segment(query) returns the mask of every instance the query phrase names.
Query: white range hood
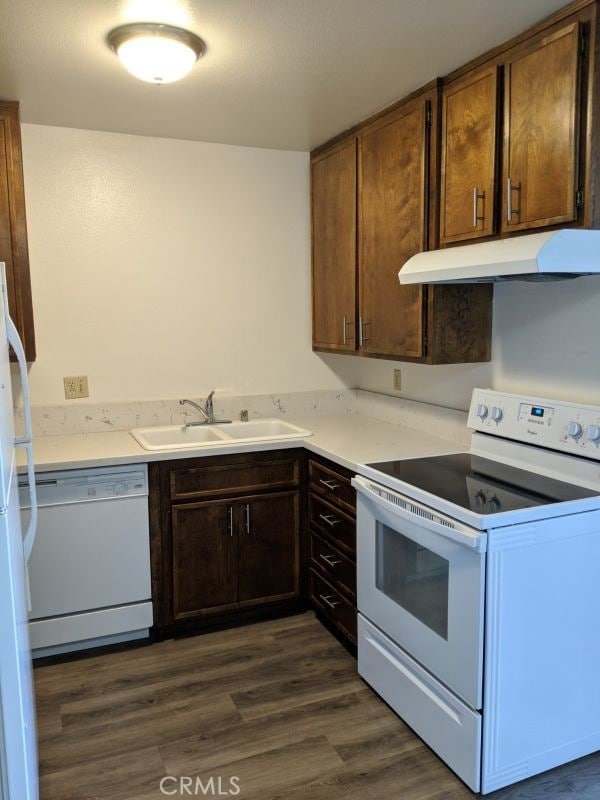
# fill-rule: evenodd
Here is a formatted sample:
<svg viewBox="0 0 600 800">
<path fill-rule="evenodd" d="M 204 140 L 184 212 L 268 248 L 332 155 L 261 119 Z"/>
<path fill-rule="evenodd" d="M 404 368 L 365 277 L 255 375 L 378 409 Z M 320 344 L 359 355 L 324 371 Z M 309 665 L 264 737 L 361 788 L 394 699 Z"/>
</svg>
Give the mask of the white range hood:
<svg viewBox="0 0 600 800">
<path fill-rule="evenodd" d="M 600 273 L 600 230 L 563 229 L 549 232 L 538 233 L 420 253 L 409 259 L 399 272 L 400 284 L 459 283 L 472 283 L 514 280 L 556 280 Z"/>
</svg>

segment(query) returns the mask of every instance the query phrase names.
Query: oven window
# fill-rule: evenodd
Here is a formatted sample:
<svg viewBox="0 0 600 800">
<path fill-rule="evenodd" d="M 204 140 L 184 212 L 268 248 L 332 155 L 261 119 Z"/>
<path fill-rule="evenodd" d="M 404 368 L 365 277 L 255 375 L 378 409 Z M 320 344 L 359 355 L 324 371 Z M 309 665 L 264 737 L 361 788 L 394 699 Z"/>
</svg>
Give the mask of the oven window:
<svg viewBox="0 0 600 800">
<path fill-rule="evenodd" d="M 387 596 L 447 641 L 448 635 L 448 596 L 449 562 L 434 552 L 418 544 L 408 537 L 380 522 L 377 522 L 376 545 L 376 587 Z"/>
</svg>

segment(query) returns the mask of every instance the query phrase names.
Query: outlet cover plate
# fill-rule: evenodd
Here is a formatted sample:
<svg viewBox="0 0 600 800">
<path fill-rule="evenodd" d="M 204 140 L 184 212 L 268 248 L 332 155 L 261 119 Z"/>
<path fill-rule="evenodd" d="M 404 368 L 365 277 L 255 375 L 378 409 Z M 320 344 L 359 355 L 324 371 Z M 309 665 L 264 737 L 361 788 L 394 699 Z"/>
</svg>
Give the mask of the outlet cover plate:
<svg viewBox="0 0 600 800">
<path fill-rule="evenodd" d="M 88 379 L 87 376 L 69 376 L 63 378 L 65 399 L 72 399 L 85 398 L 89 397 Z"/>
<path fill-rule="evenodd" d="M 394 391 L 401 392 L 401 369 L 393 369 L 393 385 Z"/>
</svg>

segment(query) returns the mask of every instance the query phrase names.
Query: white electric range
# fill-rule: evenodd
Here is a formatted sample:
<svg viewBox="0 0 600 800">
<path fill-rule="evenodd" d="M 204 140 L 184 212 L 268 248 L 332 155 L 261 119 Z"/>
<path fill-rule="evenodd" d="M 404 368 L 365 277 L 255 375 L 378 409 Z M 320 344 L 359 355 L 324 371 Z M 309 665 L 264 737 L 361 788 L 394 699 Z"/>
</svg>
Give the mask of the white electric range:
<svg viewBox="0 0 600 800">
<path fill-rule="evenodd" d="M 474 430 L 469 452 L 368 465 L 352 482 L 357 490 L 358 664 L 360 674 L 474 791 L 489 792 L 600 749 L 600 422 L 600 408 L 481 390 L 474 390 L 467 424 Z"/>
</svg>

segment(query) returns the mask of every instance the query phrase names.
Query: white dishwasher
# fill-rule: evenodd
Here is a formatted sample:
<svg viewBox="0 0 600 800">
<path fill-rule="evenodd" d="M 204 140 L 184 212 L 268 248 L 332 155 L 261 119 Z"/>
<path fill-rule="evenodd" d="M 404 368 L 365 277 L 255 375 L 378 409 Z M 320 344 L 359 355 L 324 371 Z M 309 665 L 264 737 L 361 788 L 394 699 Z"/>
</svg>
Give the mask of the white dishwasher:
<svg viewBox="0 0 600 800">
<path fill-rule="evenodd" d="M 37 657 L 147 636 L 152 623 L 147 470 L 146 465 L 126 465 L 117 467 L 48 472 L 35 475 L 39 511 L 38 530 L 29 565 L 31 604 L 29 629 L 32 650 Z M 25 516 L 28 506 L 27 485 L 25 478 L 19 484 L 21 507 Z"/>
</svg>

